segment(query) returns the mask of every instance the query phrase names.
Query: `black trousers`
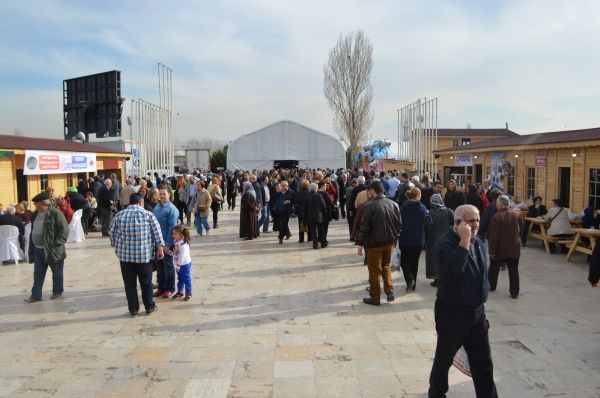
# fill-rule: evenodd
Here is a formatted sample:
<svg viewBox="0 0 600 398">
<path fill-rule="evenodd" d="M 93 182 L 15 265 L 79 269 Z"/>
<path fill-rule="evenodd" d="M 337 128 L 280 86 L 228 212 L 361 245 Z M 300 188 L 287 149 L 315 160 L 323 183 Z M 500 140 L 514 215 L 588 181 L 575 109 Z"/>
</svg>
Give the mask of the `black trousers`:
<svg viewBox="0 0 600 398">
<path fill-rule="evenodd" d="M 146 310 L 154 308 L 155 304 L 153 300 L 152 269 L 149 263 L 120 262 L 122 276 L 124 283 L 125 291 L 128 304 L 129 313 L 135 313 L 139 311 L 139 301 L 137 291 L 137 280 L 139 280 L 142 296 L 142 300 Z"/>
<path fill-rule="evenodd" d="M 226 195 L 227 198 L 228 208 L 233 210 L 235 208 L 237 192 L 236 192 L 235 188 L 230 192 L 228 191 Z"/>
<path fill-rule="evenodd" d="M 97 208 L 100 217 L 102 234 L 104 236 L 108 236 L 110 228 L 111 214 L 111 209 L 100 207 Z"/>
<path fill-rule="evenodd" d="M 518 271 L 519 259 L 507 259 L 500 261 L 490 261 L 490 264 L 488 272 L 488 277 L 490 285 L 490 289 L 493 291 L 496 290 L 499 273 L 500 266 L 505 263 L 507 265 L 509 277 L 509 289 L 511 296 L 515 296 L 519 294 L 519 275 Z"/>
<path fill-rule="evenodd" d="M 278 214 L 279 230 L 278 239 L 282 239 L 287 236 L 291 236 L 291 234 L 289 228 L 289 222 L 290 214 L 286 212 L 284 213 L 279 213 L 275 212 Z"/>
<path fill-rule="evenodd" d="M 346 218 L 346 199 L 340 199 L 339 202 L 339 208 L 341 213 L 341 217 L 344 218 Z"/>
<path fill-rule="evenodd" d="M 81 221 L 84 232 L 86 235 L 88 232 L 90 219 L 91 209 L 92 208 L 88 207 L 82 209 L 82 217 Z"/>
<path fill-rule="evenodd" d="M 213 228 L 217 226 L 218 224 L 218 213 L 220 209 L 220 203 L 216 202 L 212 202 L 211 205 L 212 214 L 213 222 Z"/>
<path fill-rule="evenodd" d="M 453 361 L 454 356 L 460 347 L 464 346 L 468 357 L 474 385 L 477 398 L 497 398 L 498 396 L 493 378 L 493 366 L 488 334 L 489 324 L 486 318 L 483 304 L 476 308 L 453 304 L 437 300 L 435 304 L 435 317 L 437 336 L 437 345 L 429 382 L 429 398 L 443 398 L 448 390 L 448 372 Z"/>
<path fill-rule="evenodd" d="M 272 218 L 273 226 L 272 230 L 275 231 L 279 231 L 280 227 L 279 218 L 280 215 L 274 209 L 274 203 L 272 206 L 270 203 L 270 210 Z"/>
<path fill-rule="evenodd" d="M 312 238 L 314 248 L 318 247 L 319 241 L 323 247 L 326 243 L 323 229 L 323 224 L 321 223 L 309 223 L 308 227 L 309 231 L 308 233 L 310 238 Z"/>
<path fill-rule="evenodd" d="M 400 257 L 400 263 L 403 273 L 407 285 L 414 281 L 416 283 L 417 276 L 418 272 L 418 265 L 420 256 L 422 249 L 420 246 L 401 246 L 400 249 L 401 254 Z"/>
<path fill-rule="evenodd" d="M 186 213 L 187 209 L 187 205 L 186 203 L 179 200 L 177 200 L 176 205 L 179 212 L 179 219 L 181 224 L 183 225 L 184 216 Z"/>
<path fill-rule="evenodd" d="M 329 220 L 324 220 L 323 225 L 322 223 L 323 229 L 323 240 L 325 243 L 329 243 L 328 242 L 327 238 L 328 234 Z"/>
</svg>

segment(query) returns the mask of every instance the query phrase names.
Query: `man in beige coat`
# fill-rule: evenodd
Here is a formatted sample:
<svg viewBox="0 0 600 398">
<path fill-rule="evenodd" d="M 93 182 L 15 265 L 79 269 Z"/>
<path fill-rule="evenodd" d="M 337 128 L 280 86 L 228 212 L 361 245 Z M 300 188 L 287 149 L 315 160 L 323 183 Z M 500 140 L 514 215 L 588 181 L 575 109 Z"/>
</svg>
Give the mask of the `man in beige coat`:
<svg viewBox="0 0 600 398">
<path fill-rule="evenodd" d="M 199 181 L 197 184 L 197 191 L 198 189 L 197 198 L 195 212 L 195 219 L 196 229 L 199 237 L 203 235 L 203 226 L 207 234 L 210 229 L 208 222 L 208 218 L 212 201 L 210 193 L 206 190 L 206 183 L 203 181 Z"/>
<path fill-rule="evenodd" d="M 509 208 L 509 198 L 505 195 L 500 195 L 496 201 L 497 211 L 491 219 L 489 235 L 489 249 L 490 265 L 488 275 L 491 291 L 495 291 L 497 284 L 500 266 L 505 263 L 508 269 L 510 286 L 509 290 L 512 298 L 517 299 L 519 292 L 519 281 L 518 266 L 520 257 L 522 218 L 520 212 Z"/>
</svg>

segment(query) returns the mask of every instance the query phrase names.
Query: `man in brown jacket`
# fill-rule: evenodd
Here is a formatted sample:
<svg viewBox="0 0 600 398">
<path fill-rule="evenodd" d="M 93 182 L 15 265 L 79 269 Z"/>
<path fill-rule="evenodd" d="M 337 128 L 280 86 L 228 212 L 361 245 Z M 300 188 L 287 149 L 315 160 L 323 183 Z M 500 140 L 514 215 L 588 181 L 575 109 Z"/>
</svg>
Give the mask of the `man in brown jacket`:
<svg viewBox="0 0 600 398">
<path fill-rule="evenodd" d="M 512 298 L 517 299 L 519 292 L 519 280 L 518 267 L 520 255 L 522 220 L 520 212 L 509 208 L 509 198 L 505 195 L 500 195 L 496 201 L 497 211 L 491 219 L 489 237 L 489 249 L 490 265 L 488 275 L 491 291 L 495 291 L 498 279 L 499 269 L 502 264 L 506 263 L 509 275 L 509 290 Z"/>
</svg>

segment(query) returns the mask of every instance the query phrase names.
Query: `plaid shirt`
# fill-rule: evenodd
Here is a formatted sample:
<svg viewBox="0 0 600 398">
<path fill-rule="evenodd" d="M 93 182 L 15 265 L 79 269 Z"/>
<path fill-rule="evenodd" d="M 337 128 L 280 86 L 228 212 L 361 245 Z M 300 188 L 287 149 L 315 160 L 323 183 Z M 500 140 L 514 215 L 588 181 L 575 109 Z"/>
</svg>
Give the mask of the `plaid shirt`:
<svg viewBox="0 0 600 398">
<path fill-rule="evenodd" d="M 164 243 L 159 223 L 153 214 L 137 205 L 130 205 L 126 209 L 119 212 L 114 216 L 111 225 L 110 234 L 111 246 L 115 248 L 116 255 L 121 262 L 147 263 L 154 257 L 156 249 L 160 246 L 164 246 Z"/>
</svg>

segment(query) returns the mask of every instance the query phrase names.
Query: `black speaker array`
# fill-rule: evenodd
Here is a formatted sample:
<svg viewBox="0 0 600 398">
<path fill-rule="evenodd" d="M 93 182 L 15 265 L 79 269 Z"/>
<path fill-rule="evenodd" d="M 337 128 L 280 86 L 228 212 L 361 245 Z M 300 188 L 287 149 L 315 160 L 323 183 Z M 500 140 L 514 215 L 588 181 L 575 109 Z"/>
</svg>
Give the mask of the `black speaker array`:
<svg viewBox="0 0 600 398">
<path fill-rule="evenodd" d="M 115 70 L 103 73 L 63 80 L 64 102 L 64 135 L 66 140 L 70 140 L 80 132 L 85 133 L 86 137 L 94 133 L 99 139 L 106 136 L 115 137 L 121 136 L 121 116 L 123 99 L 121 97 L 121 75 L 120 71 Z"/>
</svg>

